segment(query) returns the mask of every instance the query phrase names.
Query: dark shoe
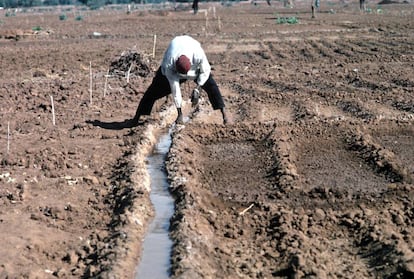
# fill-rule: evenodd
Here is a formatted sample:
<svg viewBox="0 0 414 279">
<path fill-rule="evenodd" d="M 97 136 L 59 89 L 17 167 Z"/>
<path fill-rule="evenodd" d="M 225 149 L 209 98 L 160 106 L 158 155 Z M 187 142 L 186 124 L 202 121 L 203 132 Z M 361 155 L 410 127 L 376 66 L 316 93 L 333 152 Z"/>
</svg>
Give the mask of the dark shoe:
<svg viewBox="0 0 414 279">
<path fill-rule="evenodd" d="M 231 121 L 226 117 L 224 118 L 223 119 L 223 123 L 224 125 L 231 124 Z"/>
<path fill-rule="evenodd" d="M 180 125 L 184 124 L 183 117 L 183 115 L 181 114 L 179 114 L 175 122 L 176 124 Z"/>
<path fill-rule="evenodd" d="M 223 120 L 223 124 L 232 124 L 233 120 L 232 122 L 231 116 L 230 118 L 228 114 L 223 108 L 222 112 Z"/>
</svg>

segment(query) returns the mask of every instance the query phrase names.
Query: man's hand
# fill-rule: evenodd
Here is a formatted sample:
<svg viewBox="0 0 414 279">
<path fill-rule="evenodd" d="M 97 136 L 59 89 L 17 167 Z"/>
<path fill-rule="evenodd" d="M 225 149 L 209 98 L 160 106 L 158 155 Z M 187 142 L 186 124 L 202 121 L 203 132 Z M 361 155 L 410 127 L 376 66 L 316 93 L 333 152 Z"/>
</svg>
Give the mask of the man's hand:
<svg viewBox="0 0 414 279">
<path fill-rule="evenodd" d="M 198 88 L 193 89 L 192 93 L 191 98 L 192 107 L 196 107 L 197 106 L 199 101 L 200 91 L 199 86 L 196 87 Z"/>
</svg>

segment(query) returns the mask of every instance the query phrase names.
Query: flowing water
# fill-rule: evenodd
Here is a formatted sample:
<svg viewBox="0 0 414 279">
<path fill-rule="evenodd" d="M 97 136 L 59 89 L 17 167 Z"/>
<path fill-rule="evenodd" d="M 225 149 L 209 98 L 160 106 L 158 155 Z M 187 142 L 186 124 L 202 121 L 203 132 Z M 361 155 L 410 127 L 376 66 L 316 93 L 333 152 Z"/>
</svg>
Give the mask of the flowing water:
<svg viewBox="0 0 414 279">
<path fill-rule="evenodd" d="M 171 144 L 171 134 L 168 132 L 161 136 L 151 156 L 148 157 L 148 169 L 151 181 L 151 192 L 150 197 L 155 209 L 155 217 L 149 226 L 147 234 L 144 240 L 141 260 L 138 266 L 135 279 L 153 279 L 170 278 L 170 260 L 172 246 L 172 242 L 169 236 L 169 228 L 170 222 L 174 209 L 174 201 L 168 190 L 169 186 L 165 169 L 165 159 Z"/>
</svg>

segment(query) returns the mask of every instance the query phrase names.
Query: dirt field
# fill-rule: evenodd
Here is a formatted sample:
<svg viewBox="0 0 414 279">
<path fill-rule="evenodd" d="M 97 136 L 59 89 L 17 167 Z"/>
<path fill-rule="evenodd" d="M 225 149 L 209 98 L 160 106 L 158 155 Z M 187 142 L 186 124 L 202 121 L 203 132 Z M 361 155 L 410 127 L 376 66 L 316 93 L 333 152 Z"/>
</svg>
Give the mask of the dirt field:
<svg viewBox="0 0 414 279">
<path fill-rule="evenodd" d="M 167 169 L 176 203 L 176 211 L 170 223 L 173 243 L 171 276 L 176 278 L 414 278 L 414 7 L 411 3 L 387 4 L 368 3 L 369 12 L 362 14 L 356 1 L 323 2 L 316 18 L 311 19 L 310 2 L 295 1 L 295 8 L 284 8 L 281 2 L 240 3 L 231 5 L 200 3 L 200 14 L 193 15 L 188 5 L 180 5 L 178 11 L 134 9 L 128 15 L 125 9 L 96 11 L 69 9 L 58 11 L 18 11 L 11 17 L 0 11 L 0 155 L 0 278 L 133 278 L 145 229 L 153 214 L 149 196 L 149 178 L 146 172 L 146 158 L 161 132 L 171 126 L 176 116 L 171 100 L 161 100 L 143 125 L 130 129 L 117 129 L 117 122 L 132 117 L 139 101 L 150 82 L 168 43 L 176 35 L 189 34 L 201 42 L 207 54 L 233 120 L 232 124 L 223 126 L 219 111 L 212 111 L 204 92 L 199 112 L 193 112 L 187 102 L 183 110 L 188 117 L 185 125 L 173 128 L 172 146 L 167 158 Z M 188 100 L 192 85 L 183 85 L 184 99 Z M 298 19 L 296 24 L 280 24 L 283 19 Z M 151 57 L 156 33 L 155 58 Z"/>
</svg>

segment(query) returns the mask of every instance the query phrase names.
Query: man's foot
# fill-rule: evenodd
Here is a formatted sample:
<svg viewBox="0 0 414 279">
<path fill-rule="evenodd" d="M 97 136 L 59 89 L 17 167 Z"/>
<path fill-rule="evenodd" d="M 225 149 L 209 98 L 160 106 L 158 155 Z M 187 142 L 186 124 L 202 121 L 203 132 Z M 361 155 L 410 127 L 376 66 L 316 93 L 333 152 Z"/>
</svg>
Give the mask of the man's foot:
<svg viewBox="0 0 414 279">
<path fill-rule="evenodd" d="M 178 114 L 177 118 L 175 122 L 177 124 L 182 124 L 184 123 L 183 119 L 183 115 L 182 110 L 181 108 L 177 108 L 177 114 Z"/>
<path fill-rule="evenodd" d="M 183 115 L 181 114 L 179 114 L 175 122 L 176 124 L 180 125 L 184 124 Z"/>
<path fill-rule="evenodd" d="M 230 118 L 226 117 L 223 118 L 223 123 L 224 125 L 231 124 L 232 124 L 232 120 Z"/>
<path fill-rule="evenodd" d="M 232 122 L 231 118 L 229 118 L 228 114 L 224 108 L 222 109 L 221 109 L 223 120 L 223 124 L 231 124 Z"/>
</svg>

